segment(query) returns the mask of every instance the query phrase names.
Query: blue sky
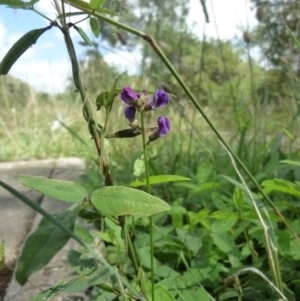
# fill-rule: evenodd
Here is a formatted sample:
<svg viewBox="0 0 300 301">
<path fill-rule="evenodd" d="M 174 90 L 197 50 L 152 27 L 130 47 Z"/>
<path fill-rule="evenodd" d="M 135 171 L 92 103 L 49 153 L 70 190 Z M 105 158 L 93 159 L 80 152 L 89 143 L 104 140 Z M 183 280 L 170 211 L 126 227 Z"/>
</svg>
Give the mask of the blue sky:
<svg viewBox="0 0 300 301">
<path fill-rule="evenodd" d="M 71 73 L 68 55 L 64 44 L 63 37 L 58 28 L 53 28 L 43 34 L 36 44 L 28 50 L 15 64 L 11 69 L 9 74 L 28 82 L 32 85 L 36 91 L 57 92 L 63 92 L 67 78 Z M 251 5 L 249 0 L 206 0 L 211 22 L 205 25 L 204 18 L 201 5 L 199 0 L 190 0 L 190 16 L 187 21 L 189 26 L 194 33 L 202 39 L 204 29 L 207 36 L 216 38 L 216 30 L 213 18 L 213 11 L 217 22 L 220 38 L 227 39 L 237 38 L 241 39 L 243 30 L 256 25 L 257 23 L 254 17 L 255 12 L 250 10 Z M 23 35 L 27 32 L 33 29 L 46 27 L 50 22 L 31 11 L 12 9 L 0 5 L 0 61 L 10 47 Z M 103 53 L 104 57 L 107 62 L 120 68 L 120 72 L 127 70 L 131 73 L 135 72 L 132 63 L 138 63 L 139 55 L 138 49 L 134 56 L 123 49 L 119 49 Z M 50 0 L 40 0 L 35 8 L 45 14 L 51 19 L 55 19 L 55 11 Z M 78 57 L 82 57 L 86 49 L 77 44 L 81 39 L 76 31 L 73 31 L 72 36 L 76 49 Z M 79 26 L 83 28 L 92 40 L 94 39 L 90 31 L 88 22 L 82 22 Z M 77 21 L 72 18 L 72 22 Z"/>
</svg>

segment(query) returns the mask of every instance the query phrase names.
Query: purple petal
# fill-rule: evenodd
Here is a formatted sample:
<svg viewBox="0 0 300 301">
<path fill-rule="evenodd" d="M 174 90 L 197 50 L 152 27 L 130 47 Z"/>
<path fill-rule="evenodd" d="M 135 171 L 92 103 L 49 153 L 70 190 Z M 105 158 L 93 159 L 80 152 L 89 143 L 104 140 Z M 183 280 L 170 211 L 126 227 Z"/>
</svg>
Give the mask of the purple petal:
<svg viewBox="0 0 300 301">
<path fill-rule="evenodd" d="M 134 104 L 139 98 L 138 94 L 134 92 L 131 88 L 132 87 L 127 86 L 122 89 L 120 97 L 121 97 L 121 100 L 128 104 Z"/>
<path fill-rule="evenodd" d="M 159 108 L 157 107 L 162 107 L 168 104 L 169 99 L 169 95 L 167 93 L 160 89 L 158 89 L 154 94 L 153 99 L 152 106 L 151 104 L 152 109 Z"/>
<path fill-rule="evenodd" d="M 166 135 L 170 129 L 170 122 L 168 118 L 163 116 L 160 116 L 157 121 L 158 125 L 158 132 L 160 137 Z"/>
<path fill-rule="evenodd" d="M 129 106 L 124 109 L 124 113 L 125 117 L 129 120 L 130 123 L 134 121 L 136 110 L 137 109 L 133 106 Z"/>
</svg>

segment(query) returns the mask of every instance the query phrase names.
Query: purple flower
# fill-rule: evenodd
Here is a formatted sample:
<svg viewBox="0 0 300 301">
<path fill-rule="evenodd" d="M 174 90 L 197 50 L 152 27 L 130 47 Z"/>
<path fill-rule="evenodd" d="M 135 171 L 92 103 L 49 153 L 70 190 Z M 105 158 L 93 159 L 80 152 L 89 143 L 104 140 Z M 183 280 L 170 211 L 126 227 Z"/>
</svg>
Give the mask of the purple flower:
<svg viewBox="0 0 300 301">
<path fill-rule="evenodd" d="M 135 117 L 136 109 L 134 106 L 129 106 L 124 109 L 124 114 L 125 116 L 129 121 L 131 123 L 133 122 Z"/>
<path fill-rule="evenodd" d="M 127 86 L 122 89 L 120 97 L 121 97 L 121 100 L 130 105 L 134 105 L 137 104 L 138 98 L 139 100 L 139 95 L 132 90 L 131 87 Z"/>
<path fill-rule="evenodd" d="M 155 108 L 162 107 L 168 104 L 169 99 L 169 95 L 167 93 L 160 89 L 157 89 L 153 96 L 153 101 L 151 105 L 151 107 L 154 111 Z"/>
<path fill-rule="evenodd" d="M 151 103 L 147 101 L 144 107 L 144 108 L 146 111 L 153 110 L 157 108 L 162 107 L 168 104 L 169 99 L 169 95 L 167 93 L 160 89 L 157 89 L 153 96 L 153 99 Z"/>
<path fill-rule="evenodd" d="M 152 132 L 149 136 L 149 140 L 147 144 L 151 143 L 150 142 L 155 140 L 166 135 L 169 132 L 170 128 L 170 122 L 168 118 L 163 116 L 160 116 L 157 121 L 158 127 L 157 129 Z"/>
<path fill-rule="evenodd" d="M 168 132 L 170 129 L 170 122 L 168 118 L 163 116 L 160 116 L 157 121 L 158 125 L 158 131 L 159 137 L 165 136 Z"/>
</svg>

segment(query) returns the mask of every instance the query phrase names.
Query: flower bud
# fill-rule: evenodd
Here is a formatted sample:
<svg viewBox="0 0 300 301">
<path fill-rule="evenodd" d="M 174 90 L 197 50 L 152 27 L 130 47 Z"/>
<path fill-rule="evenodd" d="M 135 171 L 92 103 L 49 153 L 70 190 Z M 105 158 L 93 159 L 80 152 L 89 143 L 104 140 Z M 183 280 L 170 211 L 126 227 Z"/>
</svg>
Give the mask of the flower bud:
<svg viewBox="0 0 300 301">
<path fill-rule="evenodd" d="M 149 136 L 149 140 L 147 144 L 151 143 L 150 142 L 155 140 L 166 135 L 169 132 L 170 128 L 170 122 L 168 118 L 163 116 L 160 116 L 157 121 L 158 127 L 157 129 L 152 132 Z"/>
</svg>

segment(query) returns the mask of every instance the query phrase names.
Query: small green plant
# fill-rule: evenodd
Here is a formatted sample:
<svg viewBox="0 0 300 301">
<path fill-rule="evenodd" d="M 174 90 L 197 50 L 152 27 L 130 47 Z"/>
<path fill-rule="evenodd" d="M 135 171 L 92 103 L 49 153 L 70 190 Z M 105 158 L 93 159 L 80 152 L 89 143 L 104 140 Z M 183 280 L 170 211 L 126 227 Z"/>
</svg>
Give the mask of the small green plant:
<svg viewBox="0 0 300 301">
<path fill-rule="evenodd" d="M 105 1 L 68 0 L 68 4 L 79 9 L 84 18 L 89 18 L 92 31 L 96 38 L 99 34 L 98 19 L 118 27 L 147 41 L 170 72 L 191 102 L 218 138 L 223 148 L 215 152 L 209 150 L 190 155 L 193 145 L 181 146 L 182 153 L 172 157 L 160 150 L 174 168 L 178 161 L 189 166 L 189 177 L 171 174 L 164 174 L 162 166 L 156 166 L 148 153 L 150 148 L 168 135 L 179 135 L 172 132 L 172 117 L 158 116 L 156 126 L 146 126 L 146 117 L 168 104 L 173 95 L 162 90 L 148 91 L 143 88 L 131 88 L 129 83 L 123 88 L 118 88 L 119 76 L 115 79 L 109 90 L 99 91 L 94 104 L 90 101 L 89 89 L 82 82 L 78 60 L 69 31 L 76 30 L 87 44 L 91 44 L 90 39 L 77 24 L 66 23 L 66 17 L 72 17 L 75 13 L 65 13 L 65 2 L 54 1 L 58 16 L 54 21 L 35 10 L 34 6 L 38 1 L 0 0 L 0 4 L 34 11 L 49 21 L 50 25 L 44 28 L 32 30 L 15 43 L 0 63 L 0 74 L 5 75 L 22 54 L 44 34 L 53 27 L 59 28 L 65 40 L 72 67 L 74 85 L 82 102 L 83 116 L 96 149 L 101 182 L 98 174 L 89 174 L 93 181 L 93 186 L 26 175 L 17 175 L 16 179 L 24 185 L 61 201 L 73 203 L 68 209 L 53 216 L 1 180 L 0 185 L 44 216 L 38 227 L 27 239 L 14 271 L 17 281 L 22 285 L 26 283 L 31 274 L 45 266 L 70 238 L 74 239 L 84 248 L 69 251 L 68 260 L 77 275 L 50 288 L 29 300 L 49 300 L 66 290 L 70 291 L 79 284 L 86 290 L 91 289 L 87 300 L 188 300 L 296 300 L 300 293 L 300 287 L 298 267 L 300 258 L 299 248 L 298 201 L 300 194 L 298 179 L 299 161 L 280 161 L 278 148 L 271 152 L 261 167 L 261 173 L 252 174 L 239 157 L 249 153 L 245 146 L 248 124 L 242 120 L 243 108 L 234 107 L 240 128 L 237 155 L 216 128 L 178 73 L 152 37 L 107 16 L 114 16 L 115 12 L 102 7 Z M 119 138 L 126 142 L 137 136 L 141 136 L 141 147 L 136 143 L 135 150 L 139 155 L 133 164 L 135 180 L 122 185 L 115 185 L 105 141 Z M 104 257 L 99 256 L 92 241 L 86 240 L 76 234 L 76 223 L 80 218 L 94 224 L 97 236 L 106 244 Z M 124 117 L 128 123 L 128 128 L 111 133 L 107 132 L 115 119 L 113 107 L 119 97 L 125 106 Z M 277 174 L 294 175 L 286 179 L 267 177 L 278 167 Z M 104 122 L 99 125 L 94 107 L 104 112 Z M 156 190 L 156 184 L 173 183 L 169 190 Z M 60 122 L 78 140 L 82 139 L 70 127 Z M 1 264 L 6 265 L 3 253 L 4 245 L 0 245 Z M 257 151 L 256 128 L 253 150 Z M 253 171 L 259 170 L 257 162 Z"/>
</svg>

